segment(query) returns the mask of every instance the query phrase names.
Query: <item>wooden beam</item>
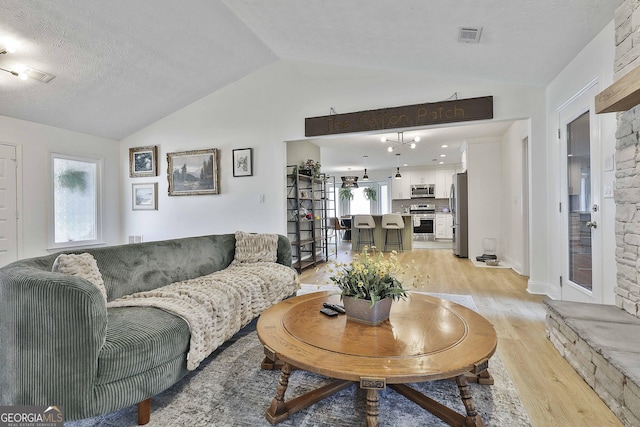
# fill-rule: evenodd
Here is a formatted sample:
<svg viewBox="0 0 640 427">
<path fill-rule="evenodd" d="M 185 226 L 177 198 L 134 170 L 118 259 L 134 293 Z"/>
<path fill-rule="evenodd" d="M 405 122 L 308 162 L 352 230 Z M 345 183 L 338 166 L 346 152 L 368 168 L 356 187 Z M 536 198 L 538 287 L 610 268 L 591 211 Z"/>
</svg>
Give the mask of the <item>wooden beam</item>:
<svg viewBox="0 0 640 427">
<path fill-rule="evenodd" d="M 640 66 L 636 68 L 599 93 L 595 98 L 595 108 L 596 114 L 627 111 L 640 103 Z"/>
</svg>

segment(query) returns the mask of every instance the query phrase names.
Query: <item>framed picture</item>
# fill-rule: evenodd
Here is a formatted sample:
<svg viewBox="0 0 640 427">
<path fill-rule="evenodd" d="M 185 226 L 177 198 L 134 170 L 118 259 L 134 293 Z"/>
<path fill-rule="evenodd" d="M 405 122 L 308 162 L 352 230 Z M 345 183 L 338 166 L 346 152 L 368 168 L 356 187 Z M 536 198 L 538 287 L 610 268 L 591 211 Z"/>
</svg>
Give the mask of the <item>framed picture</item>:
<svg viewBox="0 0 640 427">
<path fill-rule="evenodd" d="M 132 186 L 132 210 L 157 210 L 157 183 L 134 183 Z"/>
<path fill-rule="evenodd" d="M 130 177 L 150 177 L 157 176 L 157 146 L 148 146 L 144 147 L 129 148 Z"/>
<path fill-rule="evenodd" d="M 246 148 L 242 149 L 236 149 L 232 150 L 233 156 L 233 177 L 251 176 L 253 175 L 252 168 L 252 148 Z"/>
<path fill-rule="evenodd" d="M 169 196 L 219 194 L 218 171 L 218 149 L 205 149 L 203 150 L 197 150 L 171 153 L 167 153 L 168 169 L 168 179 L 169 185 L 168 192 Z"/>
</svg>

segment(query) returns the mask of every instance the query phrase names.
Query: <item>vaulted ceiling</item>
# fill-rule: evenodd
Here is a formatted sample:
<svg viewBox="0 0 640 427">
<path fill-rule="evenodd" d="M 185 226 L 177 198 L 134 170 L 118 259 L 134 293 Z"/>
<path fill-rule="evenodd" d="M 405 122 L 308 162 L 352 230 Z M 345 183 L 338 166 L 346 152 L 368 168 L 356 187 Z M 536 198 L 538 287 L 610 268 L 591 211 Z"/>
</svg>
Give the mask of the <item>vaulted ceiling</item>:
<svg viewBox="0 0 640 427">
<path fill-rule="evenodd" d="M 386 0 L 274 0 L 264 1 L 242 0 L 107 0 L 8 0 L 0 2 L 0 50 L 12 39 L 19 43 L 17 52 L 0 55 L 0 67 L 11 70 L 21 64 L 55 75 L 51 82 L 22 81 L 8 73 L 0 72 L 0 114 L 118 140 L 280 58 L 359 67 L 403 69 L 544 87 L 613 17 L 620 0 L 404 0 L 393 2 Z M 456 41 L 460 26 L 479 26 L 483 28 L 480 44 L 467 44 Z"/>
</svg>

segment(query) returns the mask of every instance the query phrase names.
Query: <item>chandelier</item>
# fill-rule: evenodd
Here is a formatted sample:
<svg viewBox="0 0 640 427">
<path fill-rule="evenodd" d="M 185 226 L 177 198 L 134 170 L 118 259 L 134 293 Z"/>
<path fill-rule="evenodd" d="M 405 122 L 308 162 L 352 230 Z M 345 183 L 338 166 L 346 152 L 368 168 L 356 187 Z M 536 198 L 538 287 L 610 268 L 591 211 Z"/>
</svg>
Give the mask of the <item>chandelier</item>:
<svg viewBox="0 0 640 427">
<path fill-rule="evenodd" d="M 348 175 L 346 176 L 341 176 L 342 183 L 341 188 L 359 188 L 357 181 L 358 181 L 358 177 L 356 176 Z M 351 171 L 350 167 L 349 169 L 349 173 Z"/>
<path fill-rule="evenodd" d="M 416 143 L 420 141 L 420 137 L 418 135 L 413 139 L 409 141 L 404 140 L 403 132 L 398 132 L 397 140 L 388 139 L 387 137 L 382 137 L 381 140 L 384 143 L 389 142 L 396 145 L 388 146 L 388 152 L 392 152 L 397 147 L 408 146 L 412 149 L 415 149 Z"/>
</svg>

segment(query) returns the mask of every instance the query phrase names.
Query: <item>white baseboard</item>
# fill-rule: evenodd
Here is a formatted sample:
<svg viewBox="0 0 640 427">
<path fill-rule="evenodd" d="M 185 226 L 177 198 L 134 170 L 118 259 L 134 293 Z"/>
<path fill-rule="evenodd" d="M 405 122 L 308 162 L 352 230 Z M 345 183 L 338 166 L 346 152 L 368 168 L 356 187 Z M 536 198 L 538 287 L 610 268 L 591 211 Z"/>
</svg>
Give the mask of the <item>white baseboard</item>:
<svg viewBox="0 0 640 427">
<path fill-rule="evenodd" d="M 548 293 L 550 286 L 548 283 L 541 282 L 530 280 L 528 282 L 527 292 L 531 294 L 542 295 L 548 295 Z"/>
</svg>

